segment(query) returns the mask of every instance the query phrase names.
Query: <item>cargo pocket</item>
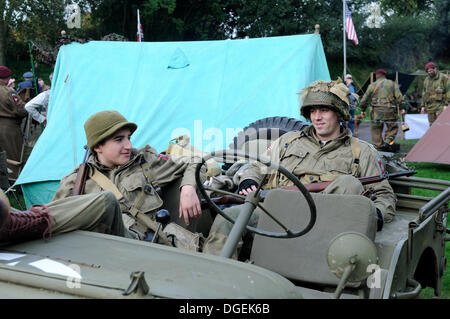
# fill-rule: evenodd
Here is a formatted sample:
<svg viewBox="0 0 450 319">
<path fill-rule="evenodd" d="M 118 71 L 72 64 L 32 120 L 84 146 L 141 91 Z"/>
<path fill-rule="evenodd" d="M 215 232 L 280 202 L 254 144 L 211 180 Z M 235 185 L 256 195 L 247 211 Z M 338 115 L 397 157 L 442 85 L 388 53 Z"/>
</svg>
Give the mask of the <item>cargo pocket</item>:
<svg viewBox="0 0 450 319">
<path fill-rule="evenodd" d="M 435 93 L 435 99 L 437 102 L 441 102 L 443 99 L 443 89 L 441 88 L 436 88 Z"/>
<path fill-rule="evenodd" d="M 291 171 L 294 175 L 298 176 L 304 172 L 303 165 L 301 165 L 305 160 L 308 156 L 309 152 L 304 151 L 300 151 L 293 149 L 287 150 L 284 156 L 281 160 L 280 164 L 289 171 Z M 276 173 L 278 174 L 278 186 L 285 186 L 294 184 L 289 179 L 280 173 Z"/>
<path fill-rule="evenodd" d="M 332 174 L 333 175 L 337 175 L 352 174 L 351 165 L 351 157 L 347 161 L 344 154 L 335 153 L 326 156 L 325 159 L 323 170 L 328 172 Z"/>
<path fill-rule="evenodd" d="M 145 188 L 146 195 L 143 203 L 139 210 L 144 213 L 150 212 L 159 208 L 163 205 L 163 201 L 157 193 L 155 189 L 150 185 L 147 186 L 144 175 L 140 172 L 136 172 L 126 177 L 125 177 L 121 183 L 124 189 L 124 200 L 126 200 L 125 206 L 130 208 L 134 206 L 135 202 L 139 195 L 143 190 Z"/>
</svg>

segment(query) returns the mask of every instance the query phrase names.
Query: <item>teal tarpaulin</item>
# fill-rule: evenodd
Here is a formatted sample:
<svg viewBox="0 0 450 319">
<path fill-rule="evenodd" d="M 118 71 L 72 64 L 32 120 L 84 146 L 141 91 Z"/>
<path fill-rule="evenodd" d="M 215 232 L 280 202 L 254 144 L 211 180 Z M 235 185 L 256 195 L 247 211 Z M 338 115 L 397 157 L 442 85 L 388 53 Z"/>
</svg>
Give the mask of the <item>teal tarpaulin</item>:
<svg viewBox="0 0 450 319">
<path fill-rule="evenodd" d="M 27 205 L 48 203 L 57 189 L 58 181 L 80 164 L 83 158 L 86 141 L 83 125 L 89 116 L 101 110 L 117 110 L 139 127 L 132 137 L 133 147 L 142 147 L 148 143 L 160 152 L 166 149 L 170 140 L 175 137 L 186 134 L 190 135 L 191 143 L 204 151 L 226 149 L 240 129 L 261 118 L 277 116 L 299 117 L 298 98 L 296 93 L 314 80 L 331 80 L 319 34 L 291 36 L 235 40 L 179 42 L 118 42 L 92 41 L 84 44 L 74 43 L 60 47 L 55 67 L 48 112 L 48 124 L 35 146 L 16 184 L 21 184 Z"/>
</svg>

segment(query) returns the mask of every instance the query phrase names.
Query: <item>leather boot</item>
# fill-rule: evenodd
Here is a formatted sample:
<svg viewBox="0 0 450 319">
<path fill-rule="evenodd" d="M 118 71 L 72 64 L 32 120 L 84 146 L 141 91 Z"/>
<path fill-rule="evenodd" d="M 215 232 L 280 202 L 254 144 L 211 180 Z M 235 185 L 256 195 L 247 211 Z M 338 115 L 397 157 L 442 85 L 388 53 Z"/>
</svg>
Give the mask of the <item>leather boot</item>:
<svg viewBox="0 0 450 319">
<path fill-rule="evenodd" d="M 52 216 L 48 213 L 48 208 L 43 205 L 34 205 L 30 207 L 30 210 L 24 211 L 13 211 L 9 209 L 7 204 L 0 196 L 0 243 L 11 242 L 19 242 L 38 238 L 42 237 L 45 241 L 51 238 L 51 220 Z"/>
</svg>

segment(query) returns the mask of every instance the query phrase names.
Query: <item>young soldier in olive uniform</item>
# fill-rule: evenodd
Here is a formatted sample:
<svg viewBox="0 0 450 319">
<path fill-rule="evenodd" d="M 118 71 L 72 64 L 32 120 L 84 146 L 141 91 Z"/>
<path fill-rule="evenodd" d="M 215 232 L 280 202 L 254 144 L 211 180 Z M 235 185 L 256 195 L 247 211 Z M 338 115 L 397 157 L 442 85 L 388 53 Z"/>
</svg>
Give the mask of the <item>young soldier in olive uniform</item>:
<svg viewBox="0 0 450 319">
<path fill-rule="evenodd" d="M 377 149 L 387 151 L 392 151 L 393 149 L 394 141 L 398 131 L 397 117 L 398 115 L 398 107 L 402 107 L 402 113 L 404 113 L 403 98 L 399 89 L 395 82 L 386 78 L 386 71 L 382 69 L 376 70 L 376 81 L 370 85 L 362 98 L 360 102 L 360 107 L 363 112 L 363 116 L 365 116 L 365 111 L 369 102 L 372 106 L 371 117 L 371 132 L 372 142 Z M 385 123 L 387 128 L 385 133 L 384 140 L 382 134 Z"/>
<path fill-rule="evenodd" d="M 27 111 L 24 108 L 24 103 L 15 92 L 14 90 L 7 86 L 12 73 L 10 69 L 4 66 L 0 66 L 0 150 L 6 150 L 7 158 L 16 161 L 21 161 L 21 156 L 23 141 L 23 137 L 20 125 L 21 125 L 22 119 L 28 115 Z M 10 177 L 17 178 L 18 168 L 14 166 L 8 166 L 13 172 Z"/>
<path fill-rule="evenodd" d="M 422 104 L 421 113 L 423 114 L 427 113 L 430 127 L 440 114 L 444 110 L 450 105 L 450 82 L 447 76 L 439 72 L 436 66 L 433 62 L 428 62 L 425 67 L 425 70 L 428 74 L 424 81 L 423 85 L 422 100 Z"/>
<path fill-rule="evenodd" d="M 379 231 L 384 223 L 393 221 L 396 197 L 387 180 L 363 186 L 357 178 L 382 174 L 382 168 L 378 153 L 371 144 L 367 143 L 352 136 L 351 131 L 339 124 L 349 119 L 349 90 L 340 80 L 331 82 L 317 81 L 301 91 L 302 101 L 301 114 L 313 123 L 303 130 L 286 133 L 273 143 L 264 156 L 286 168 L 300 178 L 302 183 L 307 184 L 317 181 L 333 181 L 323 192 L 338 194 L 362 194 L 367 188 L 373 188 L 376 198 L 374 202 L 377 209 L 377 225 Z M 209 235 L 205 242 L 203 252 L 219 255 L 233 224 L 227 221 L 219 214 L 214 222 Z M 254 163 L 243 175 L 239 186 L 240 194 L 247 194 L 258 186 L 265 177 L 266 167 L 258 163 Z M 269 189 L 293 184 L 277 172 L 269 174 L 269 179 L 264 188 Z M 255 227 L 258 217 L 254 213 L 250 222 Z"/>
<path fill-rule="evenodd" d="M 130 140 L 131 135 L 137 128 L 136 124 L 127 121 L 120 113 L 113 111 L 103 111 L 93 115 L 85 122 L 85 130 L 89 147 L 92 152 L 87 162 L 89 169 L 89 176 L 85 185 L 85 195 L 71 196 L 75 185 L 78 169 L 63 178 L 53 199 L 44 209 L 36 207 L 26 214 L 14 213 L 2 218 L 0 210 L 0 242 L 21 239 L 24 231 L 15 231 L 12 226 L 19 223 L 24 224 L 29 220 L 28 228 L 38 235 L 46 233 L 49 223 L 54 234 L 72 231 L 78 229 L 113 234 L 126 237 L 143 239 L 148 228 L 140 222 L 136 222 L 138 214 L 143 214 L 153 220 L 155 214 L 163 204 L 158 192 L 161 187 L 178 178 L 182 178 L 181 187 L 179 216 L 183 218 L 188 226 L 190 218 L 195 218 L 201 215 L 200 203 L 196 193 L 194 172 L 196 165 L 191 158 L 179 158 L 161 157 L 150 145 L 140 149 L 133 149 Z M 2 219 L 11 221 L 2 224 Z M 35 219 L 27 218 L 28 214 Z M 49 218 L 49 212 L 53 218 Z"/>
</svg>

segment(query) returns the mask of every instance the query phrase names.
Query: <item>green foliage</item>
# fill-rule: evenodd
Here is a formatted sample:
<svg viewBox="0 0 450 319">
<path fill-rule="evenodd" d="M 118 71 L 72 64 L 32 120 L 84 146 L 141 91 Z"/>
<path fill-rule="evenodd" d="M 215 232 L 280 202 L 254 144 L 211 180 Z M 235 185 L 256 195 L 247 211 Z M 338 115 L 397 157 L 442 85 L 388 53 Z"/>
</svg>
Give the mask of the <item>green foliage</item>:
<svg viewBox="0 0 450 319">
<path fill-rule="evenodd" d="M 63 28 L 69 35 L 97 40 L 110 33 L 117 33 L 135 42 L 137 29 L 137 9 L 140 9 L 140 16 L 144 31 L 144 41 L 179 41 L 216 40 L 230 38 L 259 37 L 312 33 L 316 24 L 320 25 L 322 41 L 332 77 L 342 76 L 343 64 L 343 22 L 341 1 L 291 0 L 133 0 L 78 0 L 82 15 L 82 28 L 68 30 L 65 21 L 64 7 L 72 0 L 12 0 L 7 2 L 0 0 L 0 5 L 7 28 L 3 41 L 0 27 L 0 42 L 8 43 L 7 50 L 9 58 L 18 60 L 26 58 L 26 41 L 31 40 L 45 46 L 54 46 Z M 380 0 L 383 10 L 384 22 L 381 28 L 368 28 L 365 24 L 366 19 L 370 13 L 365 7 L 371 0 L 347 0 L 350 9 L 360 43 L 357 47 L 350 41 L 346 40 L 347 64 L 350 70 L 357 63 L 361 69 L 370 70 L 380 67 L 403 71 L 414 71 L 422 66 L 428 60 L 445 56 L 450 44 L 449 33 L 449 0 L 408 0 L 404 1 Z M 366 72 L 361 82 L 367 78 Z"/>
<path fill-rule="evenodd" d="M 390 8 L 397 14 L 401 16 L 410 16 L 417 15 L 424 11 L 429 10 L 432 5 L 434 1 L 432 0 L 405 0 L 401 1 L 395 0 L 380 0 L 383 11 L 388 12 Z"/>
<path fill-rule="evenodd" d="M 388 68 L 395 70 L 401 70 L 404 72 L 413 72 L 417 69 L 417 65 L 424 65 L 432 56 L 430 50 L 430 46 L 423 44 L 428 43 L 434 24 L 430 23 L 429 20 L 423 17 L 389 17 L 383 29 L 383 36 L 379 41 L 384 44 L 384 50 L 380 52 L 380 60 L 384 61 L 383 65 Z"/>
<path fill-rule="evenodd" d="M 144 12 L 149 15 L 153 15 L 154 14 L 159 10 L 161 9 L 166 10 L 169 15 L 173 13 L 176 7 L 176 0 L 148 0 L 143 3 L 145 10 Z"/>
<path fill-rule="evenodd" d="M 151 41 L 165 41 L 169 40 L 173 41 L 212 40 L 225 39 L 225 33 L 223 29 L 223 23 L 226 19 L 226 1 L 220 0 L 212 0 L 208 1 L 192 0 L 177 1 L 173 0 L 148 0 L 144 2 L 143 20 L 144 34 L 145 39 Z"/>
<path fill-rule="evenodd" d="M 448 53 L 450 49 L 450 1 L 446 0 L 435 0 L 436 14 L 436 25 L 435 29 L 432 34 L 432 40 L 433 38 L 432 46 L 432 50 L 435 56 L 444 57 L 448 57 Z"/>
</svg>

